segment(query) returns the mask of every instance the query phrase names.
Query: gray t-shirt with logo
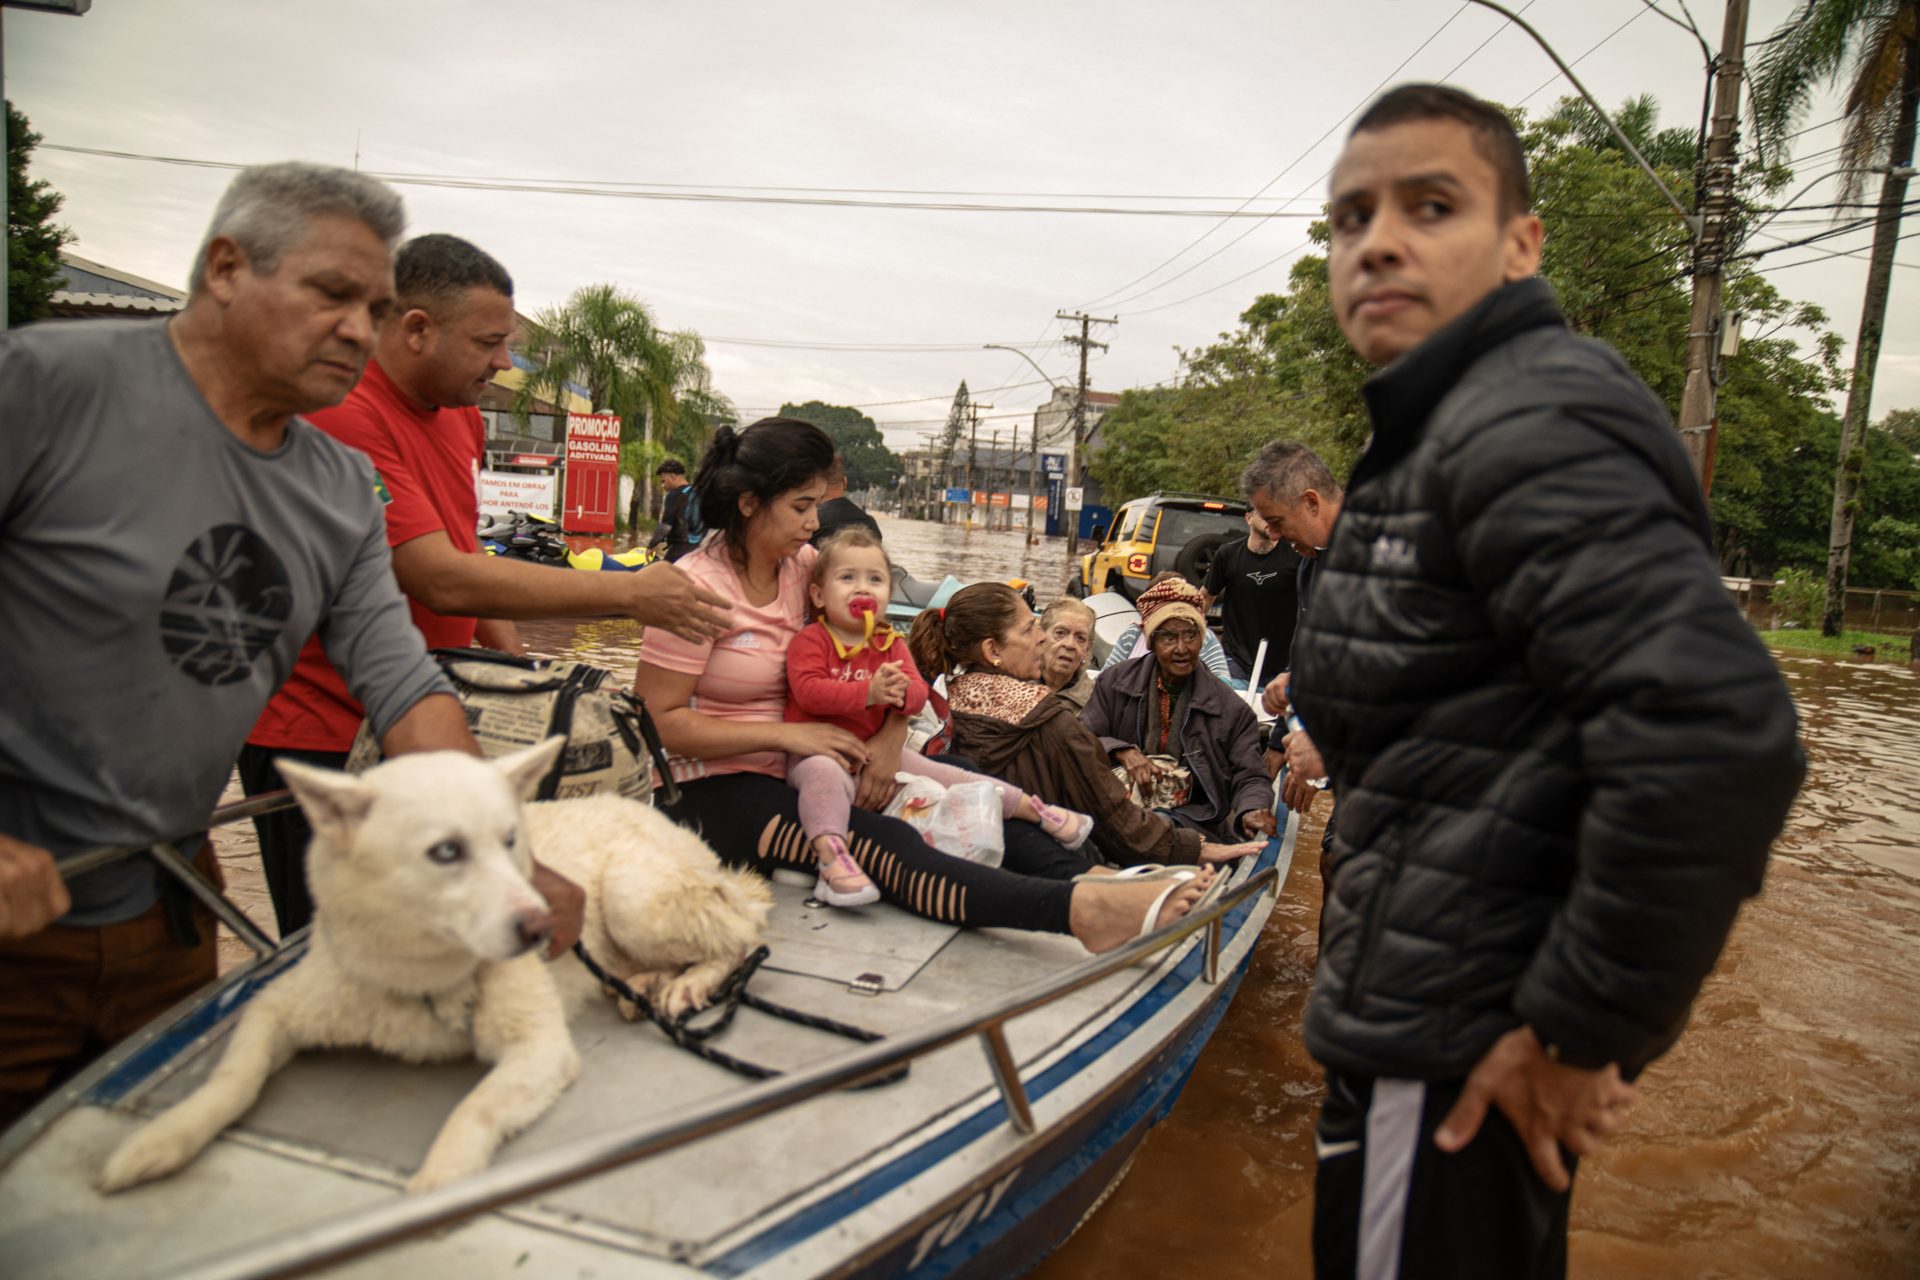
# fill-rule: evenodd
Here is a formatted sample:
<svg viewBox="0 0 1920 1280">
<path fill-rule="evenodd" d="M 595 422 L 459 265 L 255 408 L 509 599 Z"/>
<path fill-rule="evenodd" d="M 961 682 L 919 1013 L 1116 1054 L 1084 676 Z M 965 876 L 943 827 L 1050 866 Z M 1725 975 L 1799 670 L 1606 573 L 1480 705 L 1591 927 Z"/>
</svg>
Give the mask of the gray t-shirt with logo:
<svg viewBox="0 0 1920 1280">
<path fill-rule="evenodd" d="M 0 832 L 64 856 L 98 846 L 145 844 L 186 835 L 204 825 L 249 730 L 314 632 L 381 734 L 422 697 L 449 687 L 427 653 L 392 574 L 376 477 L 368 459 L 295 418 L 280 449 L 264 454 L 242 443 L 216 417 L 189 376 L 160 321 L 52 322 L 0 335 L 0 747 Z M 93 925 L 131 918 L 152 905 L 158 872 L 140 857 L 104 868 L 70 884 L 75 908 L 62 923 Z"/>
</svg>

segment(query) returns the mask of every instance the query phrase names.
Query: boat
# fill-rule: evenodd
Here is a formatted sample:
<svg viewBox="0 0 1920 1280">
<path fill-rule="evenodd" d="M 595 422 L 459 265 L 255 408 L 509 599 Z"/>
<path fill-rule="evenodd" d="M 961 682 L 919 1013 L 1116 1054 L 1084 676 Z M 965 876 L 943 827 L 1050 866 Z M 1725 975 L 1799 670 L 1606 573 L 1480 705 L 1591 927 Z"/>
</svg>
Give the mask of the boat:
<svg viewBox="0 0 1920 1280">
<path fill-rule="evenodd" d="M 904 632 L 918 614 L 927 609 L 942 609 L 957 591 L 970 584 L 948 574 L 938 581 L 917 579 L 897 565 L 893 571 L 893 585 L 886 613 L 888 621 Z M 1026 578 L 1001 579 L 1024 598 L 1029 608 L 1036 606 L 1033 585 Z"/>
<path fill-rule="evenodd" d="M 305 933 L 276 947 L 241 917 L 235 926 L 260 954 L 101 1059 L 0 1137 L 0 1257 L 13 1280 L 146 1277 L 234 1280 L 320 1271 L 337 1276 L 746 1278 L 1015 1276 L 1070 1237 L 1119 1181 L 1148 1129 L 1167 1114 L 1237 989 L 1294 853 L 1295 819 L 1204 910 L 1107 955 L 1091 957 L 1072 939 L 1010 930 L 958 930 L 881 905 L 854 912 L 822 909 L 801 886 L 776 882 L 769 958 L 751 982 L 758 996 L 883 1033 L 878 1043 L 857 1044 L 742 1007 L 715 1046 L 783 1073 L 752 1081 L 677 1048 L 651 1026 L 622 1023 L 608 1002 L 574 1022 L 583 1070 L 559 1103 L 476 1178 L 413 1198 L 400 1189 L 451 1108 L 482 1074 L 476 1062 L 419 1067 L 360 1052 L 302 1054 L 273 1078 L 252 1110 L 178 1175 L 108 1198 L 90 1182 L 121 1137 L 193 1088 L 216 1060 L 247 1001 L 302 958 Z M 222 811 L 229 821 L 261 810 L 259 799 Z"/>
</svg>

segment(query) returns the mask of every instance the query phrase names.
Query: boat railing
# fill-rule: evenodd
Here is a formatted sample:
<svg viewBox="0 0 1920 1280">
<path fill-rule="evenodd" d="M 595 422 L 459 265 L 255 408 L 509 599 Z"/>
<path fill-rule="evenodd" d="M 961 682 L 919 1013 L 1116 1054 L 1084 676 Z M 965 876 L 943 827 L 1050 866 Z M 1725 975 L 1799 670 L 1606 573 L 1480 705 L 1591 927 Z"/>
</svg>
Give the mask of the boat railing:
<svg viewBox="0 0 1920 1280">
<path fill-rule="evenodd" d="M 455 1225 L 473 1217 L 658 1155 L 896 1070 L 924 1056 L 970 1037 L 979 1039 L 1013 1129 L 1024 1136 L 1036 1130 L 1031 1102 L 1006 1035 L 1007 1024 L 1204 932 L 1203 980 L 1212 985 L 1220 981 L 1224 917 L 1257 895 L 1280 890 L 1280 864 L 1257 870 L 1206 906 L 1161 929 L 1032 984 L 983 1007 L 976 1006 L 750 1086 L 695 1103 L 671 1120 L 642 1122 L 524 1156 L 444 1188 L 366 1208 L 279 1233 L 275 1238 L 168 1271 L 173 1280 L 251 1280 L 308 1274 Z M 213 825 L 273 809 L 271 794 L 217 811 Z M 201 879 L 182 859 L 191 884 Z M 1293 830 L 1285 829 L 1275 842 L 1291 841 Z"/>
<path fill-rule="evenodd" d="M 62 878 L 69 880 L 124 858 L 144 854 L 153 857 L 160 867 L 184 885 L 261 958 L 272 954 L 279 948 L 244 913 L 195 870 L 178 846 L 190 837 L 141 845 L 104 846 L 59 860 Z M 292 807 L 296 802 L 291 792 L 283 789 L 260 794 L 216 809 L 207 821 L 210 829 Z"/>
</svg>

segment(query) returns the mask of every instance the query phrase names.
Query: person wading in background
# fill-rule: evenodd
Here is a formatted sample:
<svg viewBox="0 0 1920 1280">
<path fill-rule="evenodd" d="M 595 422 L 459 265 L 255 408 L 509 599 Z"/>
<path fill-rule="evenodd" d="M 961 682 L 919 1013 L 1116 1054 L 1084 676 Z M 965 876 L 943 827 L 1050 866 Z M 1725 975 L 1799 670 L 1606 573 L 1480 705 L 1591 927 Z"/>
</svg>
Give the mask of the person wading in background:
<svg viewBox="0 0 1920 1280">
<path fill-rule="evenodd" d="M 656 474 L 666 487 L 662 501 L 662 511 L 650 548 L 657 558 L 663 558 L 670 562 L 676 561 L 698 544 L 704 531 L 701 525 L 696 495 L 688 482 L 684 464 L 676 459 L 669 458 L 656 469 Z"/>
</svg>

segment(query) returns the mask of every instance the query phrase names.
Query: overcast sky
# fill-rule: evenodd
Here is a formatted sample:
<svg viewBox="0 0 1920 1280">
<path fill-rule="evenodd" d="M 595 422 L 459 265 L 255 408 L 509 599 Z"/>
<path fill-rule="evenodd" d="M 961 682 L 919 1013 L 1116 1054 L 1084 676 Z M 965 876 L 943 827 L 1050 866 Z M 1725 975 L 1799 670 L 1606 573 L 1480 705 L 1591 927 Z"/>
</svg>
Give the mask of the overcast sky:
<svg viewBox="0 0 1920 1280">
<path fill-rule="evenodd" d="M 674 185 L 744 194 L 744 187 L 862 188 L 839 198 L 1229 210 L 1265 188 L 1254 209 L 1313 214 L 1341 135 L 1340 122 L 1385 79 L 1446 79 L 1488 98 L 1545 110 L 1567 88 L 1543 52 L 1495 13 L 1451 0 L 1190 0 L 949 4 L 443 0 L 97 0 L 84 18 L 5 12 L 5 91 L 50 144 L 242 164 L 301 157 L 388 173 Z M 1058 342 L 1057 309 L 1121 317 L 1092 368 L 1095 388 L 1115 391 L 1171 378 L 1178 347 L 1204 344 L 1261 292 L 1282 289 L 1307 221 L 887 209 L 674 201 L 404 186 L 412 232 L 447 231 L 473 239 L 508 265 L 524 312 L 561 301 L 579 285 L 610 280 L 647 299 L 664 324 L 705 334 L 719 386 L 751 417 L 806 398 L 866 406 L 898 449 L 937 427 L 961 378 L 995 408 L 982 417 L 1009 431 L 1046 391 L 1029 366 L 982 343 L 1025 344 L 1055 378 L 1072 380 L 1075 355 Z M 64 192 L 77 254 L 178 285 L 229 172 L 41 149 L 32 170 Z M 1525 15 L 1563 55 L 1610 108 L 1634 93 L 1655 93 L 1667 124 L 1696 125 L 1704 77 L 1697 43 L 1635 0 L 1533 0 Z M 1823 307 L 1849 342 L 1859 322 L 1867 232 L 1772 256 L 1778 288 Z M 1920 278 L 1898 268 L 1873 413 L 1920 404 Z M 1798 138 L 1800 182 L 1831 170 L 1837 127 Z M 817 344 L 940 344 L 948 351 L 811 349 L 744 345 L 724 338 Z M 1750 40 L 1770 34 L 1800 0 L 1754 0 Z M 1786 215 L 1769 230 L 1791 238 L 1826 229 L 1820 214 Z M 1697 0 L 1692 12 L 1717 45 L 1723 7 Z M 1836 98 L 1816 100 L 1809 124 L 1838 116 Z M 873 190 L 1013 195 L 898 195 Z"/>
</svg>

